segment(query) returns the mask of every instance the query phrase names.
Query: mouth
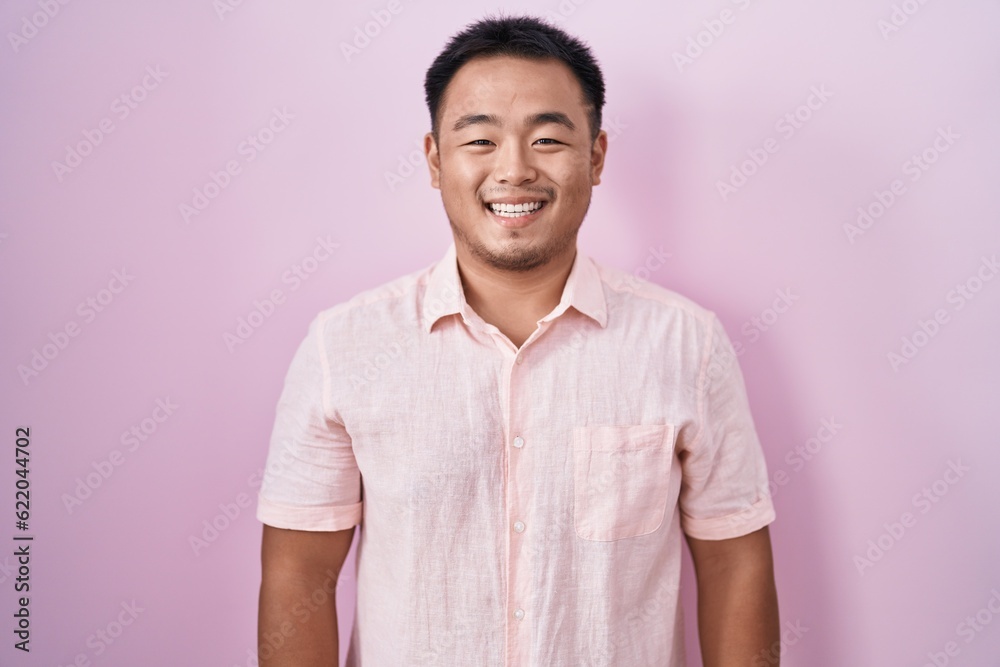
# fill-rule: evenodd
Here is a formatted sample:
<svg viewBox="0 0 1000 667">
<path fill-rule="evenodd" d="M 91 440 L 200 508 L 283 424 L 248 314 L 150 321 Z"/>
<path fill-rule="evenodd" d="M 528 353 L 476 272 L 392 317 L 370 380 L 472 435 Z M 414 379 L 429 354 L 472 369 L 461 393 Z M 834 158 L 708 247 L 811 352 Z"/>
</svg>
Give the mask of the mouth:
<svg viewBox="0 0 1000 667">
<path fill-rule="evenodd" d="M 528 201 L 514 204 L 497 202 L 490 202 L 484 203 L 484 207 L 500 225 L 507 227 L 523 227 L 535 221 L 539 216 L 541 211 L 547 206 L 549 202 L 541 201 Z"/>
</svg>

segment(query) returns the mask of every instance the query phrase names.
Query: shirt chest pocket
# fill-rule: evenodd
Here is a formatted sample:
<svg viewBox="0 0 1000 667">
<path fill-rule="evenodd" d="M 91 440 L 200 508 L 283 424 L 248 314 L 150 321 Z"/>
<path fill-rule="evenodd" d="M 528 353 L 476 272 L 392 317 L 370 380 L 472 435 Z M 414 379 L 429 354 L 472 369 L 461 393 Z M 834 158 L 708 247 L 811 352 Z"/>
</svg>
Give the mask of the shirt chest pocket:
<svg viewBox="0 0 1000 667">
<path fill-rule="evenodd" d="M 575 427 L 573 431 L 574 519 L 576 534 L 585 540 L 608 541 L 648 534 L 658 529 L 664 520 L 669 486 L 669 475 L 674 446 L 674 424 L 652 424 L 648 425 L 612 425 Z"/>
</svg>

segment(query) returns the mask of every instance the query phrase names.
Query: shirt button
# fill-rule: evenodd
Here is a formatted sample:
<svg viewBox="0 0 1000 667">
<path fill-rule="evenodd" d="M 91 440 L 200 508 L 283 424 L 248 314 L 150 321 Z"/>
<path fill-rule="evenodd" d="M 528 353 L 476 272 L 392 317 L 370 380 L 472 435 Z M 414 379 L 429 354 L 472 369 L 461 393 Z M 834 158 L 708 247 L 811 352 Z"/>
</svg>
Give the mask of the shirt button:
<svg viewBox="0 0 1000 667">
<path fill-rule="evenodd" d="M 515 363 L 519 365 L 523 363 L 523 359 L 521 356 L 517 356 L 515 360 Z"/>
<path fill-rule="evenodd" d="M 516 438 L 515 436 L 513 443 L 516 448 L 520 448 L 523 447 L 524 441 L 524 440 L 521 436 L 517 436 Z"/>
<path fill-rule="evenodd" d="M 515 618 L 519 620 L 523 619 L 524 615 L 524 611 L 521 609 L 516 609 L 514 613 Z"/>
<path fill-rule="evenodd" d="M 515 522 L 513 527 L 515 531 L 515 532 L 519 533 L 523 532 L 525 528 L 525 524 L 520 521 L 516 521 L 518 522 Z"/>
</svg>

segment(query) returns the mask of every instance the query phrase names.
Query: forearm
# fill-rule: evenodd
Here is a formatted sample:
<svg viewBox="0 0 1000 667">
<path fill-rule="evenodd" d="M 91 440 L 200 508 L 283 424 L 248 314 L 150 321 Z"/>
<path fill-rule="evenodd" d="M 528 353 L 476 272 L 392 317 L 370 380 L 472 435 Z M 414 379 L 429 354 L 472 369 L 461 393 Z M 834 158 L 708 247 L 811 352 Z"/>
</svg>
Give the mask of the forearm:
<svg viewBox="0 0 1000 667">
<path fill-rule="evenodd" d="M 712 540 L 687 537 L 697 577 L 699 635 L 704 667 L 774 667 L 778 665 L 779 616 L 769 529 L 765 527 L 736 538 Z"/>
<path fill-rule="evenodd" d="M 698 586 L 698 632 L 701 642 L 702 657 L 705 667 L 743 667 L 778 666 L 778 658 L 771 655 L 771 646 L 777 644 L 779 631 L 777 598 L 772 578 L 765 573 L 744 568 L 729 572 L 720 572 L 710 575 L 715 581 Z M 764 661 L 753 659 L 765 656 Z"/>
<path fill-rule="evenodd" d="M 338 627 L 335 600 L 335 581 L 313 581 L 287 576 L 272 575 L 263 577 L 260 592 L 258 622 L 258 657 L 260 667 L 337 667 L 339 663 Z"/>
</svg>

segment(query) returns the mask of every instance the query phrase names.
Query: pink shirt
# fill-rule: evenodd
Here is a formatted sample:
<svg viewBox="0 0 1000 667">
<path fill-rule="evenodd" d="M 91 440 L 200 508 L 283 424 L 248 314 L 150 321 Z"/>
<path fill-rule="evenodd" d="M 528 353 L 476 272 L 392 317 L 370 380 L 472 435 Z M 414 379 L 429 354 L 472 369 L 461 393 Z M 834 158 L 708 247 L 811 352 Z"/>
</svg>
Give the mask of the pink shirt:
<svg viewBox="0 0 1000 667">
<path fill-rule="evenodd" d="M 733 347 L 715 313 L 674 292 L 597 263 L 578 252 L 559 303 L 519 349 L 465 303 L 453 242 L 442 260 L 319 313 L 293 358 L 278 406 L 256 516 L 275 527 L 324 532 L 361 525 L 357 555 L 357 605 L 347 667 L 454 666 L 684 666 L 682 611 L 678 596 L 683 532 L 701 539 L 724 539 L 749 533 L 774 521 L 765 465 Z"/>
</svg>

